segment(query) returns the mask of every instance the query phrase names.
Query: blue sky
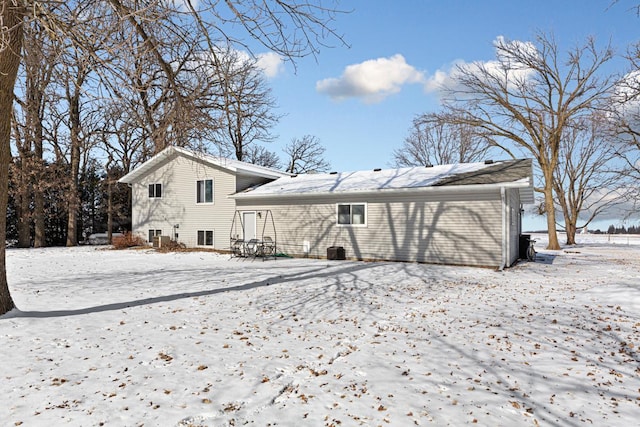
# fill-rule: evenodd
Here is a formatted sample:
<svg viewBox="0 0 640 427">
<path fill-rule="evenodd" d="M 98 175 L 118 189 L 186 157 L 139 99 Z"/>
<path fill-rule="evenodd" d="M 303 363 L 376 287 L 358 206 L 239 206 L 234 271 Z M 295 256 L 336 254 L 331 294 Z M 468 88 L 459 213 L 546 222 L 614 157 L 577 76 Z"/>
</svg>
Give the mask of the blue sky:
<svg viewBox="0 0 640 427">
<path fill-rule="evenodd" d="M 640 40 L 640 19 L 632 8 L 636 1 L 624 0 L 612 4 L 612 0 L 456 1 L 414 0 L 355 0 L 341 2 L 340 7 L 353 12 L 338 16 L 335 27 L 351 47 L 323 48 L 316 60 L 310 57 L 297 61 L 297 70 L 290 64 L 281 64 L 268 78 L 283 118 L 275 129 L 278 139 L 268 147 L 277 152 L 293 138 L 309 134 L 316 136 L 326 148 L 326 155 L 332 170 L 347 171 L 391 166 L 393 150 L 401 147 L 414 115 L 439 109 L 437 93 L 432 90 L 436 76 L 446 73 L 456 61 L 486 61 L 494 59 L 493 43 L 500 35 L 511 40 L 532 41 L 537 30 L 553 34 L 562 52 L 584 41 L 589 36 L 595 37 L 599 47 L 610 41 L 621 56 L 630 43 Z M 622 73 L 626 65 L 621 59 L 612 66 Z"/>
</svg>

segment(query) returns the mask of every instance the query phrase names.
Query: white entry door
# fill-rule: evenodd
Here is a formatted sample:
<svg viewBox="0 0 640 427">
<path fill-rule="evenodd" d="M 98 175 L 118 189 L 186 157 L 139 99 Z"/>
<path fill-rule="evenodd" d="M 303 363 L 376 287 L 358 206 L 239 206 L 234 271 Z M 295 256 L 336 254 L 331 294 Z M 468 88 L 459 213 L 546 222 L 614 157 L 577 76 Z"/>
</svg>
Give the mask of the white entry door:
<svg viewBox="0 0 640 427">
<path fill-rule="evenodd" d="M 243 212 L 243 216 L 244 234 L 243 239 L 244 237 L 245 242 L 256 238 L 256 212 Z"/>
</svg>

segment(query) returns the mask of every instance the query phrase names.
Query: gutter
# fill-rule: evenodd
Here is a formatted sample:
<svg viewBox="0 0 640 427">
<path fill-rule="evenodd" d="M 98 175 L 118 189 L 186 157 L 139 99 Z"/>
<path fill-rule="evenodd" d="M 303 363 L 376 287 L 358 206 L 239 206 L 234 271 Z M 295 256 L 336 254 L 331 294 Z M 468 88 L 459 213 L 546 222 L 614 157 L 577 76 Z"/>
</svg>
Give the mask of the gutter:
<svg viewBox="0 0 640 427">
<path fill-rule="evenodd" d="M 502 229 L 501 234 L 502 234 L 501 257 L 501 264 L 498 270 L 502 271 L 506 268 L 508 253 L 508 235 L 507 231 L 508 223 L 508 214 L 506 200 L 506 187 L 502 186 L 500 190 L 501 190 L 502 220 Z"/>
</svg>

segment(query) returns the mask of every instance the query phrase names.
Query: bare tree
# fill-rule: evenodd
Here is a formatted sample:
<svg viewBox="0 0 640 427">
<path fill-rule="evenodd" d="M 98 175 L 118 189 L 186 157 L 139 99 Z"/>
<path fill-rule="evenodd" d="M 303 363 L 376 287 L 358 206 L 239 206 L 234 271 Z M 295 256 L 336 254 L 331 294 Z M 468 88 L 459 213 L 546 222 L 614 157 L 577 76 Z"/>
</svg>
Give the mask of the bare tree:
<svg viewBox="0 0 640 427">
<path fill-rule="evenodd" d="M 301 173 L 309 173 L 326 172 L 330 167 L 329 162 L 324 158 L 325 148 L 321 145 L 320 141 L 317 137 L 310 135 L 305 135 L 301 138 L 293 138 L 289 144 L 283 150 L 287 157 L 287 172 L 296 174 Z"/>
<path fill-rule="evenodd" d="M 243 161 L 261 166 L 275 169 L 279 169 L 281 166 L 280 160 L 276 153 L 268 150 L 264 147 L 259 145 L 251 145 L 247 150 L 244 155 L 244 159 Z"/>
<path fill-rule="evenodd" d="M 185 40 L 191 40 L 187 35 L 196 29 L 205 36 L 211 47 L 214 40 L 226 39 L 241 44 L 245 43 L 224 29 L 234 28 L 234 34 L 241 34 L 236 29 L 241 27 L 250 39 L 257 40 L 268 48 L 290 59 L 317 54 L 319 46 L 329 37 L 342 42 L 341 37 L 330 27 L 337 11 L 325 7 L 322 1 L 281 0 L 270 2 L 251 0 L 240 2 L 220 2 L 213 0 L 199 0 L 196 10 L 192 0 L 181 2 L 169 2 L 162 0 L 153 0 L 149 2 L 131 2 L 124 0 L 72 0 L 65 2 L 55 2 L 31 0 L 0 0 L 0 110 L 6 112 L 11 111 L 16 78 L 21 61 L 24 38 L 24 26 L 32 19 L 41 23 L 47 34 L 57 38 L 66 38 L 78 46 L 85 46 L 97 39 L 109 40 L 114 28 L 127 25 L 142 39 L 151 54 L 150 58 L 164 74 L 177 97 L 179 92 L 171 62 L 165 56 L 159 42 L 167 33 L 182 34 Z M 8 167 L 11 161 L 10 143 L 11 129 L 11 114 L 4 114 L 0 119 L 0 210 L 6 210 L 8 193 Z M 15 307 L 7 285 L 5 252 L 6 230 L 6 215 L 1 215 L 0 220 L 0 315 Z M 94 56 L 101 67 L 108 67 L 108 63 L 100 61 L 99 55 Z M 95 24 L 108 21 L 109 25 L 101 26 Z"/>
<path fill-rule="evenodd" d="M 576 229 L 588 226 L 596 217 L 626 201 L 626 191 L 624 182 L 619 179 L 616 163 L 616 146 L 607 140 L 608 118 L 603 114 L 595 113 L 565 125 L 560 146 L 559 161 L 555 171 L 553 181 L 557 204 L 564 218 L 567 242 L 570 246 L 575 244 Z"/>
<path fill-rule="evenodd" d="M 559 249 L 554 204 L 554 175 L 560 156 L 562 138 L 565 128 L 571 121 L 590 114 L 608 94 L 614 82 L 613 76 L 603 75 L 603 66 L 614 56 L 610 45 L 600 50 L 592 39 L 569 51 L 565 58 L 561 57 L 558 46 L 554 39 L 544 34 L 538 34 L 535 44 L 500 39 L 496 42 L 497 58 L 492 62 L 465 64 L 457 67 L 454 86 L 448 88 L 449 98 L 447 102 L 463 123 L 475 126 L 492 145 L 501 148 L 515 157 L 514 150 L 530 154 L 535 159 L 543 177 L 542 186 L 535 189 L 543 194 L 549 237 L 548 249 Z"/>
<path fill-rule="evenodd" d="M 633 194 L 636 204 L 640 203 L 640 154 L 640 42 L 631 47 L 627 55 L 630 66 L 630 70 L 618 83 L 611 98 L 609 113 L 613 123 L 609 130 L 611 136 L 615 141 L 617 150 L 616 154 L 625 166 L 619 173 L 619 179 L 629 181 L 630 188 L 635 188 L 635 194 Z"/>
<path fill-rule="evenodd" d="M 107 69 L 99 69 L 102 83 L 110 95 L 104 102 L 109 113 L 119 109 L 131 126 L 137 126 L 144 141 L 142 161 L 169 145 L 186 146 L 192 145 L 194 141 L 213 140 L 213 130 L 219 126 L 218 119 L 221 104 L 218 99 L 220 83 L 212 77 L 210 60 L 198 49 L 198 34 L 169 34 L 155 45 L 171 63 L 171 78 L 164 72 L 163 67 L 154 60 L 155 53 L 150 50 L 146 39 L 138 34 L 135 29 L 126 26 L 112 36 L 119 49 L 115 52 L 101 52 L 98 60 L 109 65 Z"/>
<path fill-rule="evenodd" d="M 43 123 L 47 105 L 49 101 L 46 95 L 46 89 L 51 81 L 56 60 L 59 54 L 59 47 L 57 42 L 48 40 L 36 21 L 27 30 L 27 43 L 24 62 L 26 79 L 27 117 L 27 131 L 32 137 L 34 148 L 34 180 L 36 184 L 33 189 L 34 207 L 33 211 L 34 219 L 34 247 L 42 247 L 46 245 L 45 226 L 45 207 L 44 192 L 46 187 L 43 183 L 45 174 L 44 157 L 44 138 Z"/>
<path fill-rule="evenodd" d="M 259 141 L 263 143 L 272 141 L 274 137 L 270 132 L 271 128 L 277 123 L 280 117 L 273 112 L 276 107 L 276 103 L 267 84 L 262 71 L 258 68 L 255 59 L 243 56 L 239 52 L 229 48 L 215 56 L 214 68 L 216 76 L 221 83 L 220 94 L 222 112 L 218 134 L 223 143 L 222 152 L 232 154 L 239 160 L 244 160 L 245 154 L 251 146 Z"/>
<path fill-rule="evenodd" d="M 486 139 L 474 133 L 474 128 L 466 123 L 459 123 L 451 119 L 447 113 L 425 113 L 414 118 L 409 136 L 405 140 L 403 146 L 399 149 L 394 150 L 393 155 L 395 165 L 399 167 L 408 166 L 419 166 L 443 164 L 465 163 L 483 160 L 491 147 Z"/>
<path fill-rule="evenodd" d="M 68 188 L 68 214 L 67 237 L 67 246 L 76 246 L 78 243 L 76 226 L 79 207 L 78 183 L 80 171 L 81 157 L 81 153 L 87 133 L 83 132 L 82 113 L 81 108 L 82 104 L 81 99 L 84 83 L 91 71 L 89 66 L 85 63 L 81 57 L 73 56 L 74 64 L 66 64 L 64 74 L 65 76 L 65 97 L 68 107 L 68 120 L 67 124 L 69 129 L 69 164 L 70 166 Z"/>
<path fill-rule="evenodd" d="M 26 42 L 21 73 L 21 84 L 16 89 L 14 117 L 14 138 L 17 151 L 21 159 L 18 176 L 22 178 L 17 188 L 18 192 L 15 196 L 19 199 L 20 215 L 18 225 L 19 246 L 29 246 L 31 239 L 31 225 L 32 219 L 34 232 L 33 243 L 35 247 L 45 246 L 44 197 L 43 124 L 45 112 L 49 101 L 48 88 L 50 84 L 58 51 L 55 41 L 51 43 L 42 32 L 37 22 L 33 22 L 24 29 Z"/>
<path fill-rule="evenodd" d="M 0 119 L 0 211 L 6 211 L 8 199 L 9 165 L 12 159 L 10 147 L 11 127 L 11 116 L 6 113 L 12 110 L 15 83 L 21 59 L 21 54 L 24 35 L 23 27 L 24 12 L 10 1 L 3 1 L 0 6 L 0 108 L 4 113 Z M 15 306 L 9 291 L 6 275 L 6 215 L 2 214 L 0 218 L 0 314 L 4 314 Z"/>
<path fill-rule="evenodd" d="M 17 159 L 13 162 L 12 187 L 12 195 L 15 205 L 17 220 L 17 246 L 21 248 L 26 248 L 30 246 L 31 242 L 31 216 L 30 209 L 32 201 L 32 195 L 34 184 L 32 175 L 33 163 L 32 141 L 28 136 L 28 131 L 26 126 L 20 122 L 18 117 L 14 117 L 13 126 L 13 136 L 16 143 Z"/>
</svg>

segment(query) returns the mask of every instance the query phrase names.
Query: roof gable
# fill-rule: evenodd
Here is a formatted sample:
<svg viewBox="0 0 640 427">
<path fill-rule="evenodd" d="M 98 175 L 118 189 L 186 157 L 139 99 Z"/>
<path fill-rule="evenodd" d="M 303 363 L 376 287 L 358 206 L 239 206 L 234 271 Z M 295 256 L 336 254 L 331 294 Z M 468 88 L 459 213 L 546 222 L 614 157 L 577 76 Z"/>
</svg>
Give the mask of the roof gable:
<svg viewBox="0 0 640 427">
<path fill-rule="evenodd" d="M 146 175 L 167 162 L 179 156 L 203 162 L 206 164 L 221 168 L 238 175 L 258 176 L 258 177 L 274 179 L 286 176 L 290 176 L 290 174 L 272 169 L 240 161 L 196 152 L 179 147 L 169 146 L 121 178 L 119 182 L 131 184 L 136 182 Z"/>
<path fill-rule="evenodd" d="M 444 178 L 435 184 L 436 186 L 453 185 L 467 185 L 494 184 L 514 182 L 530 177 L 532 173 L 532 163 L 530 159 L 519 159 L 517 160 L 485 163 L 486 167 L 476 170 L 453 175 Z"/>
</svg>

